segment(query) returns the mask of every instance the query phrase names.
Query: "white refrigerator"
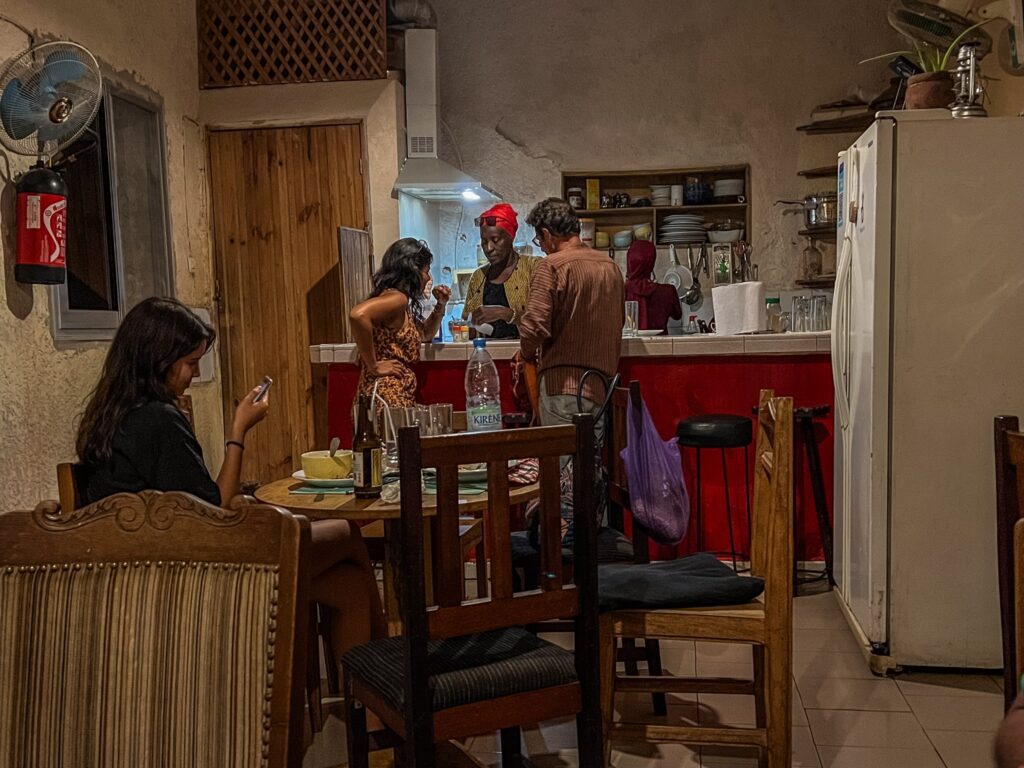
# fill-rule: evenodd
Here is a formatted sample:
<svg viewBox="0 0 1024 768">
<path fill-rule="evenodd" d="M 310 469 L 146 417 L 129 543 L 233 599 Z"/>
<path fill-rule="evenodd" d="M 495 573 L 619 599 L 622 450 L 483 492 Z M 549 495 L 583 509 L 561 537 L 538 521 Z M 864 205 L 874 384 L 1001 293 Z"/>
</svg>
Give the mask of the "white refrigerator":
<svg viewBox="0 0 1024 768">
<path fill-rule="evenodd" d="M 849 622 L 871 653 L 871 666 L 877 671 L 903 666 L 996 668 L 1002 665 L 997 585 L 993 419 L 998 413 L 1024 416 L 1024 118 L 953 119 L 945 109 L 879 114 L 877 121 L 839 158 L 839 252 L 833 310 L 832 362 L 836 396 L 835 513 L 835 566 L 838 594 Z"/>
</svg>

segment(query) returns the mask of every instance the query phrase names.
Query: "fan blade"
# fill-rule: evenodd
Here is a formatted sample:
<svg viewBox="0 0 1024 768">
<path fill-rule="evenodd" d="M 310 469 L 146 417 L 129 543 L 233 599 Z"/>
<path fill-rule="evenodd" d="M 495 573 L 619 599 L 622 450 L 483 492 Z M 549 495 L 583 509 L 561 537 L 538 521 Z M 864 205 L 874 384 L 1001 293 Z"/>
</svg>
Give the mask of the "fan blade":
<svg viewBox="0 0 1024 768">
<path fill-rule="evenodd" d="M 21 140 L 30 136 L 49 121 L 46 111 L 41 109 L 34 95 L 26 92 L 19 79 L 11 79 L 0 98 L 0 122 L 7 133 L 15 140 Z"/>
<path fill-rule="evenodd" d="M 61 50 L 53 53 L 46 57 L 42 70 L 39 87 L 41 92 L 49 88 L 55 88 L 61 83 L 78 79 L 87 74 L 89 70 L 86 64 L 72 50 Z"/>
</svg>

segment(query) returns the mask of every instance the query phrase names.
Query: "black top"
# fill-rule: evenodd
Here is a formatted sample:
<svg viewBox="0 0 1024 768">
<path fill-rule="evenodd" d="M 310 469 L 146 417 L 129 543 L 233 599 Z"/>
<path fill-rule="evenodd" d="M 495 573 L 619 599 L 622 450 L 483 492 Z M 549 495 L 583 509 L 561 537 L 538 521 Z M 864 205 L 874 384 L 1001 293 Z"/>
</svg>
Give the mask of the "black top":
<svg viewBox="0 0 1024 768">
<path fill-rule="evenodd" d="M 101 464 L 87 467 L 84 486 L 81 490 L 84 503 L 90 503 L 120 492 L 138 493 L 143 490 L 174 491 L 186 492 L 217 506 L 221 504 L 220 491 L 205 465 L 202 449 L 184 414 L 171 403 L 151 401 L 130 412 L 125 418 L 114 440 L 111 459 Z"/>
<path fill-rule="evenodd" d="M 504 283 L 495 283 L 485 280 L 483 295 L 483 305 L 510 307 Z M 493 328 L 491 338 L 519 338 L 518 327 L 504 320 L 492 322 Z"/>
</svg>

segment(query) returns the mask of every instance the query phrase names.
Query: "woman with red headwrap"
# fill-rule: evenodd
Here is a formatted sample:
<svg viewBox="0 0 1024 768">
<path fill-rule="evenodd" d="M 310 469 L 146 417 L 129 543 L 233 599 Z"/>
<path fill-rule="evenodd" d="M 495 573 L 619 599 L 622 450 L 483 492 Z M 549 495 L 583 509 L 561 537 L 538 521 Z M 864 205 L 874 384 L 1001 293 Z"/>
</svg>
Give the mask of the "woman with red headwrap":
<svg viewBox="0 0 1024 768">
<path fill-rule="evenodd" d="M 463 311 L 463 318 L 478 326 L 487 323 L 493 327 L 491 338 L 518 338 L 518 321 L 525 309 L 532 275 L 538 258 L 518 254 L 512 246 L 518 227 L 518 219 L 515 210 L 509 204 L 501 203 L 485 211 L 474 223 L 480 228 L 481 247 L 489 263 L 476 271 L 471 278 Z"/>
<path fill-rule="evenodd" d="M 678 294 L 672 286 L 653 282 L 652 277 L 656 259 L 656 248 L 652 242 L 644 240 L 635 240 L 627 252 L 627 277 L 625 285 L 625 297 L 627 301 L 637 301 L 639 328 L 666 331 L 669 318 L 679 320 L 683 314 Z"/>
</svg>

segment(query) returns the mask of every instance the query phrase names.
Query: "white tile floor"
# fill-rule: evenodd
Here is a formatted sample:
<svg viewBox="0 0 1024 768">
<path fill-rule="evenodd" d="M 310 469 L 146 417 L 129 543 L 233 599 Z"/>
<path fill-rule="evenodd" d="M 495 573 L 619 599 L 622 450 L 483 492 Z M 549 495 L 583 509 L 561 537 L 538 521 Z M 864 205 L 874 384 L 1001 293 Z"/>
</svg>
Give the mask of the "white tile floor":
<svg viewBox="0 0 1024 768">
<path fill-rule="evenodd" d="M 966 675 L 912 673 L 885 680 L 872 676 L 830 592 L 795 599 L 794 607 L 793 766 L 823 768 L 985 768 L 991 765 L 991 742 L 1002 715 L 1001 678 L 978 674 Z M 661 765 L 682 768 L 741 768 L 758 765 L 749 752 L 716 748 L 692 749 L 679 745 L 621 745 L 613 751 L 612 761 L 615 768 L 654 768 Z M 750 653 L 747 647 L 708 643 L 663 643 L 663 663 L 668 673 L 709 676 L 745 676 L 751 673 Z M 670 696 L 669 714 L 663 721 L 673 723 L 719 723 L 742 727 L 754 724 L 752 699 L 722 695 Z M 539 768 L 576 766 L 574 720 L 542 724 L 523 733 L 526 750 Z M 305 768 L 335 766 L 344 760 L 344 726 L 333 716 L 306 755 Z M 497 741 L 493 735 L 468 740 L 465 747 L 483 766 L 500 765 Z M 654 720 L 646 696 L 629 695 L 618 697 L 617 708 L 634 719 Z"/>
</svg>

